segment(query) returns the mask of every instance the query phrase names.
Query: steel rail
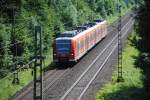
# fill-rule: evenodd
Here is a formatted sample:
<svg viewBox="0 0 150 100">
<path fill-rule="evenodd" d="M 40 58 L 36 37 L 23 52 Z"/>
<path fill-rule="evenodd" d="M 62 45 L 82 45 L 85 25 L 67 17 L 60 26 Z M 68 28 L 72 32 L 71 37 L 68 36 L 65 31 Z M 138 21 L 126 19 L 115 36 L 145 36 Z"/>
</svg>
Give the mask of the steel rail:
<svg viewBox="0 0 150 100">
<path fill-rule="evenodd" d="M 53 71 L 55 72 L 49 73 L 48 74 L 46 77 L 49 77 L 49 81 L 50 80 L 53 80 L 48 84 L 50 85 L 46 86 L 47 87 L 43 89 L 42 92 L 45 93 L 46 93 L 47 89 L 48 89 L 52 86 L 53 86 L 56 81 L 57 83 L 57 80 L 61 78 L 66 72 L 70 70 L 70 68 L 67 69 L 62 72 L 61 73 L 57 78 L 51 79 L 50 78 L 53 78 L 48 76 L 51 76 L 53 74 L 57 74 L 57 70 Z M 20 95 L 16 98 L 14 99 L 17 100 L 21 100 L 22 99 L 32 91 L 33 87 L 29 87 L 24 93 Z M 54 77 L 57 75 L 53 76 Z M 43 78 L 43 80 L 44 80 L 44 79 Z M 47 83 L 46 82 L 46 84 L 47 84 Z"/>
<path fill-rule="evenodd" d="M 43 92 L 46 92 L 47 88 L 48 89 L 59 79 L 68 71 L 71 69 L 69 68 L 65 70 L 61 73 L 61 74 L 50 83 L 49 84 L 46 88 L 43 89 Z"/>
<path fill-rule="evenodd" d="M 34 87 L 28 87 L 30 88 L 26 88 L 28 89 L 26 90 L 21 94 L 14 99 L 19 100 L 20 100 L 28 94 L 33 88 Z M 47 73 L 49 74 L 45 77 L 47 77 L 53 74 L 54 73 L 55 73 L 55 69 L 54 72 L 53 72 Z"/>
</svg>

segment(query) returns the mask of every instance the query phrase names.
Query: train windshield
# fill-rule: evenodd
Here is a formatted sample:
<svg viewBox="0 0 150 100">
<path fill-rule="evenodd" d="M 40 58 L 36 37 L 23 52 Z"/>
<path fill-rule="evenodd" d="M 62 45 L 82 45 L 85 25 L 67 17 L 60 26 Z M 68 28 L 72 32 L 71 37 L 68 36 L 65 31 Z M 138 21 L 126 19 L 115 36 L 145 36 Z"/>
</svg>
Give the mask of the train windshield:
<svg viewBox="0 0 150 100">
<path fill-rule="evenodd" d="M 66 54 L 70 53 L 71 41 L 69 40 L 57 40 L 56 43 L 57 53 L 62 54 Z"/>
</svg>

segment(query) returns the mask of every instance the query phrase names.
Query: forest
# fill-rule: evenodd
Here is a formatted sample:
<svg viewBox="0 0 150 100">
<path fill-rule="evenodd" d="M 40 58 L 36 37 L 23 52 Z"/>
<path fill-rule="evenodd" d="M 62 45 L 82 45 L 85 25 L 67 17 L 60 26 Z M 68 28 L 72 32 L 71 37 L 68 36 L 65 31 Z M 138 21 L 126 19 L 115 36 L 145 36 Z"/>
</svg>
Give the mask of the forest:
<svg viewBox="0 0 150 100">
<path fill-rule="evenodd" d="M 65 31 L 66 30 L 71 30 L 75 27 L 96 19 L 106 19 L 106 20 L 112 17 L 113 16 L 117 16 L 118 9 L 116 4 L 121 4 L 123 10 L 133 6 L 136 2 L 133 0 L 119 0 L 119 3 L 118 2 L 118 0 L 1 0 L 0 5 L 0 39 L 0 78 L 2 78 L 6 76 L 8 72 L 14 71 L 14 66 L 13 68 L 14 63 L 20 64 L 21 65 L 25 64 L 31 60 L 32 58 L 33 60 L 34 52 L 34 26 L 38 25 L 42 25 L 43 46 L 42 45 L 44 52 L 49 52 L 52 46 L 53 39 L 61 32 Z"/>
<path fill-rule="evenodd" d="M 139 41 L 136 43 L 139 50 L 140 50 L 140 54 L 137 63 L 143 71 L 144 75 L 145 75 L 144 82 L 144 98 L 142 99 L 147 100 L 149 100 L 150 96 L 150 29 L 149 31 L 150 25 L 150 12 L 149 14 L 150 10 L 150 1 L 148 0 L 144 0 L 144 5 L 142 4 L 138 13 L 138 18 L 137 16 L 138 23 L 137 28 L 138 26 L 137 31 L 137 32 L 140 36 L 141 37 Z"/>
</svg>

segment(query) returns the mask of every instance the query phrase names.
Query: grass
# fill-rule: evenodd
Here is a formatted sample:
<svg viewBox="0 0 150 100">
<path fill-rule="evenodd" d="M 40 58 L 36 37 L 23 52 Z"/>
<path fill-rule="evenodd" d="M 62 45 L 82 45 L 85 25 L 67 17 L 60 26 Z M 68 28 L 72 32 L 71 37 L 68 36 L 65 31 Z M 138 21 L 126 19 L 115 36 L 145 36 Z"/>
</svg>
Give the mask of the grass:
<svg viewBox="0 0 150 100">
<path fill-rule="evenodd" d="M 96 96 L 96 100 L 141 100 L 142 98 L 142 96 L 143 80 L 144 76 L 142 71 L 143 70 L 138 67 L 140 66 L 136 66 L 136 59 L 139 55 L 140 52 L 139 52 L 137 48 L 133 46 L 130 40 L 132 40 L 136 35 L 134 32 L 128 41 L 127 47 L 125 49 L 123 53 L 123 74 L 124 82 L 118 83 L 116 82 L 117 78 L 117 72 L 114 72 L 111 82 L 106 84 L 102 89 L 97 92 Z"/>
<path fill-rule="evenodd" d="M 18 85 L 12 85 L 13 75 L 10 76 L 10 77 L 3 79 L 0 80 L 0 100 L 6 100 L 11 96 L 13 96 L 16 92 L 20 90 L 30 82 L 33 80 L 32 69 L 26 69 L 26 70 L 19 72 L 19 74 L 20 84 Z M 49 52 L 50 54 L 47 53 L 43 55 L 46 55 L 46 58 L 44 64 L 45 62 L 44 66 L 45 65 L 44 67 L 49 66 L 47 65 L 51 64 L 52 60 L 52 55 L 51 57 L 52 53 L 52 49 L 51 48 Z M 38 73 L 39 75 L 39 70 Z"/>
<path fill-rule="evenodd" d="M 29 69 L 28 70 L 20 72 L 19 74 L 20 84 L 18 85 L 12 85 L 12 81 L 13 77 L 11 76 L 2 81 L 0 79 L 0 100 L 7 100 L 7 99 L 18 91 L 26 85 L 32 80 L 32 76 L 31 71 L 33 70 Z"/>
</svg>

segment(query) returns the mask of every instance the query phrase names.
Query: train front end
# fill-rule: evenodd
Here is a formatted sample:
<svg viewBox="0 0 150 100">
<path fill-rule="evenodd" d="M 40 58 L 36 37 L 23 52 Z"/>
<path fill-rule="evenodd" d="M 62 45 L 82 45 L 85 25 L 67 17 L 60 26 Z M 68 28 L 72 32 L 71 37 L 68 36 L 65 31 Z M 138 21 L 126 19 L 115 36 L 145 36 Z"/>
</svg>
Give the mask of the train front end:
<svg viewBox="0 0 150 100">
<path fill-rule="evenodd" d="M 71 62 L 75 61 L 74 56 L 74 50 L 73 43 L 71 38 L 62 37 L 60 38 L 56 38 L 54 44 L 53 52 L 53 56 L 54 62 L 58 63 L 61 62 Z"/>
</svg>

